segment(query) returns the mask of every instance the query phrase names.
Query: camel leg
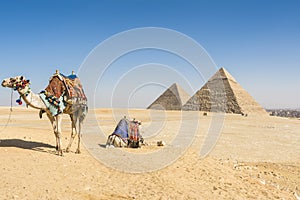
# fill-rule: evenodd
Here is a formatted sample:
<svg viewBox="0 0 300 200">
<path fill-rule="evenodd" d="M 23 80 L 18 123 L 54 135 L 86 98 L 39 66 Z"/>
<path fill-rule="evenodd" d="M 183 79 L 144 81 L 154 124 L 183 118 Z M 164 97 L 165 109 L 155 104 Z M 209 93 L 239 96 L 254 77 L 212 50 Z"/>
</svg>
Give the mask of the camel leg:
<svg viewBox="0 0 300 200">
<path fill-rule="evenodd" d="M 77 149 L 75 153 L 80 154 L 81 153 L 80 149 L 81 137 L 81 135 L 82 137 L 81 132 L 83 121 L 82 117 L 81 119 L 80 117 L 79 121 L 78 136 L 78 145 Z"/>
<path fill-rule="evenodd" d="M 58 149 L 58 145 L 57 130 L 56 132 L 57 128 L 57 124 L 55 118 L 51 115 L 47 113 L 47 117 L 48 117 L 51 123 L 53 130 L 56 140 L 56 152 Z"/>
<path fill-rule="evenodd" d="M 75 116 L 72 114 L 70 114 L 71 124 L 72 128 L 71 137 L 68 145 L 66 149 L 66 152 L 69 152 L 73 141 L 76 135 L 77 135 L 76 124 L 77 120 L 77 116 L 75 114 Z"/>
<path fill-rule="evenodd" d="M 55 132 L 57 141 L 57 151 L 58 155 L 63 156 L 62 148 L 61 137 L 61 126 L 62 118 L 62 114 L 58 114 L 55 118 L 56 118 L 56 128 Z"/>
</svg>

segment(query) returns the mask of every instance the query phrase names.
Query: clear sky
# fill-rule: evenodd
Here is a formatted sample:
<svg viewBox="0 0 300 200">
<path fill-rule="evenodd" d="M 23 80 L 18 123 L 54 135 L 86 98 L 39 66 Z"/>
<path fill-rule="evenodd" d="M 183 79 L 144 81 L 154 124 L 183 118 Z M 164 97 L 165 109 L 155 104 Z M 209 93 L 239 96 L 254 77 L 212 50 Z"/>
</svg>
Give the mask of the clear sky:
<svg viewBox="0 0 300 200">
<path fill-rule="evenodd" d="M 218 67 L 225 67 L 248 92 L 265 108 L 299 108 L 300 90 L 300 13 L 300 1 L 294 0 L 281 1 L 271 0 L 203 0 L 193 1 L 163 0 L 109 0 L 105 1 L 73 0 L 35 0 L 18 1 L 12 0 L 3 1 L 0 4 L 0 79 L 17 75 L 24 75 L 32 81 L 32 91 L 38 92 L 46 87 L 49 78 L 57 68 L 63 73 L 68 74 L 73 70 L 77 71 L 87 56 L 97 45 L 115 34 L 134 28 L 151 27 L 160 27 L 175 30 L 192 38 L 204 47 Z M 137 74 L 142 75 L 148 69 L 158 67 L 148 63 L 161 63 L 160 69 L 174 68 L 191 83 L 190 87 L 186 84 L 182 85 L 191 95 L 204 84 L 205 80 L 194 80 L 193 71 L 188 71 L 183 61 L 165 52 L 147 50 L 127 55 L 118 60 L 114 65 L 126 66 L 127 71 L 141 65 Z M 117 94 L 113 106 L 147 107 L 160 93 L 176 79 L 176 73 L 170 73 L 169 82 L 164 82 L 165 86 L 151 87 L 146 85 L 143 89 L 135 88 L 137 92 L 129 91 L 131 98 L 137 98 L 133 103 L 128 103 L 134 100 L 126 98 L 122 103 L 122 93 Z M 0 87 L 0 106 L 9 105 L 10 90 Z M 112 106 L 107 94 L 103 91 L 99 98 L 99 106 L 104 107 Z M 111 79 L 119 80 L 122 75 L 112 72 Z M 107 92 L 112 90 L 107 86 Z M 100 82 L 98 88 L 103 87 Z M 90 87 L 87 83 L 84 87 Z"/>
</svg>

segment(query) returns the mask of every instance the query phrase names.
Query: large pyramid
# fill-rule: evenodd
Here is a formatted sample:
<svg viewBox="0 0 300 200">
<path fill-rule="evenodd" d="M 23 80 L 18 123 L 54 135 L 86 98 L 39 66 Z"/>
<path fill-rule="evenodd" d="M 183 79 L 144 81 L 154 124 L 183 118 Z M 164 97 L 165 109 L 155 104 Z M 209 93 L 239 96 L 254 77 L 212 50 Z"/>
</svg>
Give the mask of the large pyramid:
<svg viewBox="0 0 300 200">
<path fill-rule="evenodd" d="M 224 68 L 222 68 L 212 76 L 205 85 L 192 96 L 182 108 L 182 110 L 204 111 L 219 112 L 233 113 L 240 114 L 268 114 L 241 86 Z"/>
<path fill-rule="evenodd" d="M 172 85 L 162 94 L 149 106 L 148 105 L 147 109 L 166 110 L 181 110 L 182 107 L 187 101 L 190 97 L 177 83 L 175 83 Z"/>
</svg>

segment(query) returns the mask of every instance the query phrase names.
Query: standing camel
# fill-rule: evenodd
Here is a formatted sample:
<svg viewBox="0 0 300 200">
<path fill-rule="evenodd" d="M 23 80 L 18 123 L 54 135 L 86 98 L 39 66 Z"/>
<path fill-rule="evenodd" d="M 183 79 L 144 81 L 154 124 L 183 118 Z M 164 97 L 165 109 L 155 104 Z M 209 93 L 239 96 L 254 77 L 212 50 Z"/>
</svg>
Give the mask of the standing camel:
<svg viewBox="0 0 300 200">
<path fill-rule="evenodd" d="M 85 118 L 87 110 L 87 104 L 77 104 L 75 103 L 71 105 L 69 104 L 63 111 L 54 116 L 51 113 L 49 109 L 41 98 L 39 94 L 34 94 L 30 89 L 30 84 L 29 80 L 26 80 L 24 76 L 16 76 L 18 77 L 4 79 L 2 83 L 3 87 L 11 88 L 17 91 L 27 105 L 40 110 L 40 115 L 42 112 L 46 112 L 49 119 L 52 125 L 53 129 L 56 139 L 56 148 L 57 154 L 61 156 L 63 155 L 61 139 L 62 135 L 61 134 L 62 114 L 65 113 L 70 115 L 72 129 L 71 136 L 69 143 L 66 149 L 66 152 L 69 152 L 73 141 L 76 135 L 78 134 L 78 145 L 77 149 L 75 153 L 78 154 L 80 153 L 81 130 L 84 118 Z"/>
</svg>

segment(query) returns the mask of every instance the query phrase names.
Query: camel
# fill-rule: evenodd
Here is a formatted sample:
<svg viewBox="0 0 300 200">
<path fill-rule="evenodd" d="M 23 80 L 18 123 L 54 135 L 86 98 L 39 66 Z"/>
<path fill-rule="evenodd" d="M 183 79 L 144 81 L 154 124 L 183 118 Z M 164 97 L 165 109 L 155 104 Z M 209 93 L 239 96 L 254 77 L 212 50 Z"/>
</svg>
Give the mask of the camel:
<svg viewBox="0 0 300 200">
<path fill-rule="evenodd" d="M 62 112 L 54 116 L 50 113 L 49 109 L 41 98 L 39 94 L 33 93 L 30 89 L 30 81 L 26 80 L 24 76 L 17 76 L 13 78 L 8 78 L 3 80 L 2 85 L 4 87 L 11 88 L 17 91 L 20 95 L 26 104 L 32 108 L 40 110 L 40 117 L 43 112 L 46 112 L 49 119 L 51 123 L 56 139 L 56 153 L 61 156 L 63 156 L 63 153 L 61 139 L 62 135 L 61 129 L 62 117 L 63 113 L 69 115 L 71 120 L 71 128 L 72 126 L 71 137 L 69 143 L 66 149 L 66 152 L 69 152 L 73 141 L 76 135 L 78 135 L 78 144 L 77 149 L 75 153 L 79 154 L 80 152 L 81 132 L 83 121 L 85 118 L 87 109 L 87 105 L 79 104 L 68 105 Z"/>
<path fill-rule="evenodd" d="M 141 147 L 142 144 L 144 144 L 144 140 L 141 134 L 142 124 L 141 126 L 141 121 L 138 121 L 134 119 L 131 121 L 126 118 L 126 116 L 123 117 L 119 122 L 113 133 L 109 135 L 106 143 L 106 148 L 113 147 L 130 147 L 134 148 Z"/>
</svg>

